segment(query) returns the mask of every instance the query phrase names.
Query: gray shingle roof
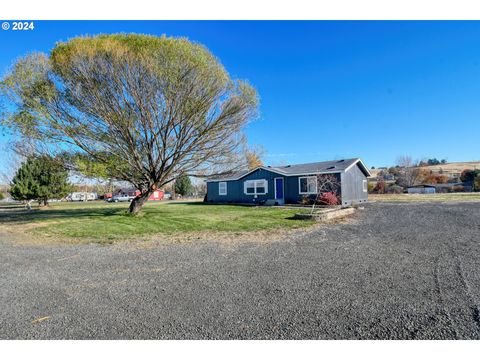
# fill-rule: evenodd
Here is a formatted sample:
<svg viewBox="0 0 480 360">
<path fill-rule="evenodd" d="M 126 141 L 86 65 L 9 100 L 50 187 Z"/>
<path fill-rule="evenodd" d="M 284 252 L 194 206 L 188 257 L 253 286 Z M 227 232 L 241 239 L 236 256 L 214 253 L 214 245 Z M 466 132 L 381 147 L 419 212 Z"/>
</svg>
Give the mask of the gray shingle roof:
<svg viewBox="0 0 480 360">
<path fill-rule="evenodd" d="M 301 164 L 289 165 L 278 167 L 268 167 L 269 169 L 283 173 L 287 175 L 324 172 L 331 172 L 342 171 L 357 161 L 358 161 L 358 157 L 353 159 L 345 159 L 329 161 L 310 163 Z"/>
<path fill-rule="evenodd" d="M 268 166 L 262 167 L 268 170 L 287 176 L 302 174 L 327 173 L 330 172 L 341 172 L 360 160 L 359 158 L 353 158 L 351 159 L 346 159 L 327 161 L 292 165 L 280 166 Z M 217 176 L 209 178 L 208 181 L 231 180 L 239 179 L 251 172 L 247 170 L 242 170 L 227 175 Z M 368 173 L 368 169 L 359 161 L 365 173 Z"/>
<path fill-rule="evenodd" d="M 208 179 L 209 181 L 226 180 L 234 180 L 240 178 L 244 176 L 250 172 L 249 170 L 241 170 L 228 174 L 222 175 L 209 177 Z"/>
</svg>

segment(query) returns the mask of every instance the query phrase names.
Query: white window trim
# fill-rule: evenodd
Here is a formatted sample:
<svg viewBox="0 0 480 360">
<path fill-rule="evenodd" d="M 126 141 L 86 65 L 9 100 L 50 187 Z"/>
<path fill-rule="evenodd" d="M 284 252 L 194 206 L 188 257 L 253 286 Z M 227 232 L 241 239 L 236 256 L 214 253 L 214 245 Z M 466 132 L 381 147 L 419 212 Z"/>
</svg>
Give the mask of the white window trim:
<svg viewBox="0 0 480 360">
<path fill-rule="evenodd" d="M 303 177 L 299 177 L 298 180 L 299 194 L 304 195 L 317 194 L 317 177 L 315 176 L 301 176 Z M 315 191 L 313 192 L 302 192 L 301 189 L 301 179 L 307 179 L 310 178 L 314 178 L 315 180 Z M 308 179 L 307 182 L 308 184 Z M 307 187 L 308 189 L 308 186 Z"/>
<path fill-rule="evenodd" d="M 258 195 L 264 195 L 268 194 L 268 181 L 265 179 L 250 179 L 252 180 L 248 180 L 244 181 L 244 194 L 247 195 L 255 196 Z M 253 192 L 255 193 L 247 193 L 247 183 L 250 182 L 254 182 L 254 186 L 253 187 L 255 191 Z M 263 181 L 263 187 L 265 188 L 265 192 L 257 192 L 257 186 L 260 187 L 262 187 L 257 185 L 257 182 L 261 182 L 259 181 Z"/>
<path fill-rule="evenodd" d="M 219 192 L 219 196 L 223 196 L 227 195 L 227 182 L 219 182 L 218 188 Z M 223 186 L 225 186 L 224 190 L 226 191 L 222 192 L 221 191 L 221 187 L 220 185 L 222 184 L 226 184 Z"/>
<path fill-rule="evenodd" d="M 368 190 L 368 182 L 367 180 L 363 180 L 363 192 L 367 192 Z"/>
</svg>

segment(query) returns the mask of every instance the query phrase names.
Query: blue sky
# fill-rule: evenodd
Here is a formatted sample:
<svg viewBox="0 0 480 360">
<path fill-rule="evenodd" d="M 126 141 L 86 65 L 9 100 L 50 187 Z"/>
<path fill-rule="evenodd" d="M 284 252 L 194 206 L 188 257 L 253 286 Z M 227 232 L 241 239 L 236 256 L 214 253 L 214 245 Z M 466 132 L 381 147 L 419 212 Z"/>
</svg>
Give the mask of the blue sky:
<svg viewBox="0 0 480 360">
<path fill-rule="evenodd" d="M 34 31 L 0 31 L 0 69 L 2 73 L 17 57 L 32 51 L 49 51 L 57 41 L 85 34 L 132 32 L 185 37 L 204 44 L 220 59 L 233 78 L 249 79 L 261 96 L 261 117 L 246 128 L 250 144 L 261 144 L 266 150 L 265 162 L 269 164 L 309 162 L 347 157 L 360 157 L 370 166 L 383 166 L 393 164 L 397 156 L 407 154 L 417 159 L 427 157 L 445 158 L 449 161 L 467 161 L 480 159 L 477 149 L 480 129 L 480 22 L 335 21 L 302 22 L 290 21 L 76 21 L 36 21 Z"/>
</svg>

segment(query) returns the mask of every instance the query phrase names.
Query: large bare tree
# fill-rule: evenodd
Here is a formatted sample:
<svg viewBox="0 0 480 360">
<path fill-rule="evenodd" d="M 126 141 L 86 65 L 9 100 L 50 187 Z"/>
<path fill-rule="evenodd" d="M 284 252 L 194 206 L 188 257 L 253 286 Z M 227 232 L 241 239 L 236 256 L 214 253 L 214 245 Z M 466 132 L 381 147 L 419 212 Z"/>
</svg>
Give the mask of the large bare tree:
<svg viewBox="0 0 480 360">
<path fill-rule="evenodd" d="M 130 212 L 136 215 L 154 190 L 172 181 L 179 175 L 204 176 L 220 171 L 227 172 L 234 167 L 244 145 L 243 128 L 256 114 L 258 103 L 256 91 L 245 82 L 231 79 L 224 67 L 205 47 L 182 38 L 161 37 L 132 34 L 117 34 L 76 38 L 56 45 L 50 54 L 34 53 L 18 60 L 2 82 L 3 113 L 2 120 L 18 133 L 37 140 L 38 150 L 63 153 L 68 165 L 92 175 L 99 174 L 104 177 L 129 182 L 142 192 L 130 205 Z"/>
<path fill-rule="evenodd" d="M 408 154 L 403 156 L 399 156 L 396 160 L 396 164 L 398 167 L 397 184 L 406 188 L 415 184 L 419 178 L 421 172 L 419 167 L 416 165 L 420 162 L 413 160 Z"/>
</svg>

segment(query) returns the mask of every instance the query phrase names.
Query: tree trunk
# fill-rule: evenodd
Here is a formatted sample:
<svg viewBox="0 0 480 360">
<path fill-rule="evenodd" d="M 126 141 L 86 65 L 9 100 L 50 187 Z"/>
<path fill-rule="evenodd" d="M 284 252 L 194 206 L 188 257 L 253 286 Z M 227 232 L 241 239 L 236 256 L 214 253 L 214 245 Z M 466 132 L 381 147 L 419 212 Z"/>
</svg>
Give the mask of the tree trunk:
<svg viewBox="0 0 480 360">
<path fill-rule="evenodd" d="M 153 192 L 154 190 L 149 189 L 149 190 L 139 195 L 132 200 L 129 207 L 129 214 L 133 215 L 137 215 L 140 211 L 149 197 Z"/>
</svg>

